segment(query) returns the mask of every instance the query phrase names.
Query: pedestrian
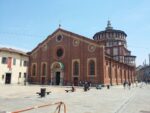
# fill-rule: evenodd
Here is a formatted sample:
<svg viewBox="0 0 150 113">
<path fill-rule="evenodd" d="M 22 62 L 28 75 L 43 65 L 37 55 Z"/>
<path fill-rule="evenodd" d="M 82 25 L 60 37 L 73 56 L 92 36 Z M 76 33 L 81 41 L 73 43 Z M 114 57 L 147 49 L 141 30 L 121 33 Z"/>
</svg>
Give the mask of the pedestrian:
<svg viewBox="0 0 150 113">
<path fill-rule="evenodd" d="M 85 81 L 84 86 L 84 91 L 90 90 L 89 89 L 89 87 L 88 82 Z"/>
<path fill-rule="evenodd" d="M 76 90 L 74 86 L 72 86 L 72 90 L 71 88 L 72 92 L 76 92 L 74 91 Z"/>
<path fill-rule="evenodd" d="M 128 83 L 129 91 L 131 87 L 131 82 Z"/>
<path fill-rule="evenodd" d="M 124 81 L 123 86 L 125 90 L 126 85 L 126 81 Z"/>
<path fill-rule="evenodd" d="M 80 79 L 79 84 L 79 86 L 82 86 L 82 81 Z"/>
</svg>

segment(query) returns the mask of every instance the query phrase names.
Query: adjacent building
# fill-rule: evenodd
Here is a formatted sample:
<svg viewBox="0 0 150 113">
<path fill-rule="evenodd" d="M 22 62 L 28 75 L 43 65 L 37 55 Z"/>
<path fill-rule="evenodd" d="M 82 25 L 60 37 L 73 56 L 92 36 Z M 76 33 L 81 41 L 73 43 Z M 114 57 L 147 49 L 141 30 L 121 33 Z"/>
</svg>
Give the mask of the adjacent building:
<svg viewBox="0 0 150 113">
<path fill-rule="evenodd" d="M 27 54 L 21 51 L 10 48 L 0 48 L 0 84 L 23 84 L 25 83 L 27 79 L 27 74 L 28 70 L 27 70 L 29 59 Z"/>
<path fill-rule="evenodd" d="M 29 53 L 29 74 L 28 78 L 30 83 L 41 84 L 64 85 L 73 85 L 71 84 L 77 85 L 81 82 L 89 81 L 93 84 L 108 84 L 112 85 L 121 84 L 125 81 L 131 82 L 135 82 L 135 56 L 131 55 L 131 51 L 127 50 L 127 43 L 126 39 L 127 35 L 124 31 L 114 29 L 111 25 L 110 21 L 108 21 L 106 29 L 103 31 L 97 32 L 93 37 L 93 39 L 88 38 L 72 32 L 59 28 L 54 32 L 50 35 L 34 49 Z"/>
<path fill-rule="evenodd" d="M 143 65 L 145 66 L 140 66 L 136 68 L 136 73 L 137 81 L 142 82 L 140 81 L 149 82 L 150 84 L 150 65 Z"/>
</svg>

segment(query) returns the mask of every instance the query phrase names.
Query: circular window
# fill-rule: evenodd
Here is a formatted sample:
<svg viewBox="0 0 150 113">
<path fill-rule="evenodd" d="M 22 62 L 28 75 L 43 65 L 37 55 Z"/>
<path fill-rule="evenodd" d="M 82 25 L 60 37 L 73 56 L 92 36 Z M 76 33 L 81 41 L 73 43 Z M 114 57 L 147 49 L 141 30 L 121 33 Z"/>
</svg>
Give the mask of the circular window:
<svg viewBox="0 0 150 113">
<path fill-rule="evenodd" d="M 88 51 L 93 52 L 95 51 L 96 47 L 93 45 L 89 45 L 88 47 Z"/>
<path fill-rule="evenodd" d="M 79 46 L 80 42 L 79 40 L 73 40 L 73 45 L 75 46 Z"/>
<path fill-rule="evenodd" d="M 60 47 L 57 51 L 57 57 L 62 57 L 63 55 L 63 49 L 61 48 Z"/>
<path fill-rule="evenodd" d="M 62 37 L 63 39 L 62 35 L 58 35 L 56 39 L 57 43 L 58 42 L 62 41 Z"/>
</svg>

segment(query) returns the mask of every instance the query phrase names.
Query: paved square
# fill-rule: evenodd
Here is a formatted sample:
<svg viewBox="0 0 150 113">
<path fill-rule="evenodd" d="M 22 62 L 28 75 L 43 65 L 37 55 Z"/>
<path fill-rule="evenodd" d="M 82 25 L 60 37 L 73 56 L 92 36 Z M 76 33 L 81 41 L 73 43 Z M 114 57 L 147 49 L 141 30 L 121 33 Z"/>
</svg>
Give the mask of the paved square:
<svg viewBox="0 0 150 113">
<path fill-rule="evenodd" d="M 150 113 L 150 85 L 144 85 L 141 89 L 138 85 L 138 87 L 133 87 L 129 90 L 128 88 L 124 89 L 123 86 L 114 86 L 109 88 L 111 89 L 104 88 L 100 90 L 98 90 L 94 87 L 89 90 L 90 91 L 84 92 L 82 87 L 76 87 L 76 92 L 72 92 L 66 93 L 65 90 L 71 88 L 68 86 L 61 87 L 51 86 L 29 85 L 28 86 L 8 85 L 0 85 L 0 112 L 5 111 L 10 112 L 24 109 L 40 105 L 43 105 L 51 103 L 52 104 L 61 101 L 65 103 L 67 111 L 67 113 Z M 52 105 L 54 106 L 49 106 L 41 108 L 38 108 L 24 112 L 25 113 L 54 113 L 55 109 L 56 109 L 57 105 Z M 40 98 L 35 92 L 39 92 L 42 87 L 46 88 L 46 91 L 50 91 L 53 93 L 51 93 L 44 98 Z M 61 108 L 61 113 L 63 113 L 63 108 Z"/>
</svg>

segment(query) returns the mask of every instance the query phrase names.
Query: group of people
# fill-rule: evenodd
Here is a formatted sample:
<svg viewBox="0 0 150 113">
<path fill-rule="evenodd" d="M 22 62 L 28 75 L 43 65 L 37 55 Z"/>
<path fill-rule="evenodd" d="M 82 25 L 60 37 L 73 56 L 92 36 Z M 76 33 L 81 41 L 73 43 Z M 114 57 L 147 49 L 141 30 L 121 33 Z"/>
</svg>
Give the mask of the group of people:
<svg viewBox="0 0 150 113">
<path fill-rule="evenodd" d="M 84 82 L 80 81 L 79 84 L 79 86 L 83 86 L 83 90 L 86 91 L 90 89 L 91 83 L 91 82 L 84 81 L 86 82 Z M 70 90 L 64 90 L 67 92 L 72 91 L 70 92 L 75 92 L 76 90 L 74 86 L 73 84 Z"/>
<path fill-rule="evenodd" d="M 84 86 L 84 91 L 86 91 L 90 89 L 91 84 L 89 82 L 85 82 L 83 86 Z"/>
<path fill-rule="evenodd" d="M 90 81 L 79 81 L 79 86 L 83 86 L 84 91 L 85 91 L 89 90 L 92 84 Z"/>
<path fill-rule="evenodd" d="M 128 87 L 130 90 L 131 86 L 131 82 L 129 81 L 130 82 L 124 81 L 123 85 L 125 90 L 126 87 Z"/>
<path fill-rule="evenodd" d="M 91 84 L 91 82 L 81 82 L 80 80 L 79 85 L 82 86 L 83 86 L 83 90 L 86 91 L 90 90 Z M 127 86 L 128 89 L 131 89 L 131 85 L 134 86 L 134 83 L 132 83 L 129 81 L 130 82 L 124 81 L 123 86 L 125 90 Z M 75 92 L 75 88 L 72 84 L 71 91 L 74 92 Z M 107 85 L 107 89 L 109 89 L 109 87 L 111 86 Z M 137 87 L 137 83 L 135 83 L 136 85 Z"/>
<path fill-rule="evenodd" d="M 90 87 L 92 85 L 90 81 L 79 81 L 79 86 L 85 86 L 83 85 L 88 84 Z"/>
</svg>

